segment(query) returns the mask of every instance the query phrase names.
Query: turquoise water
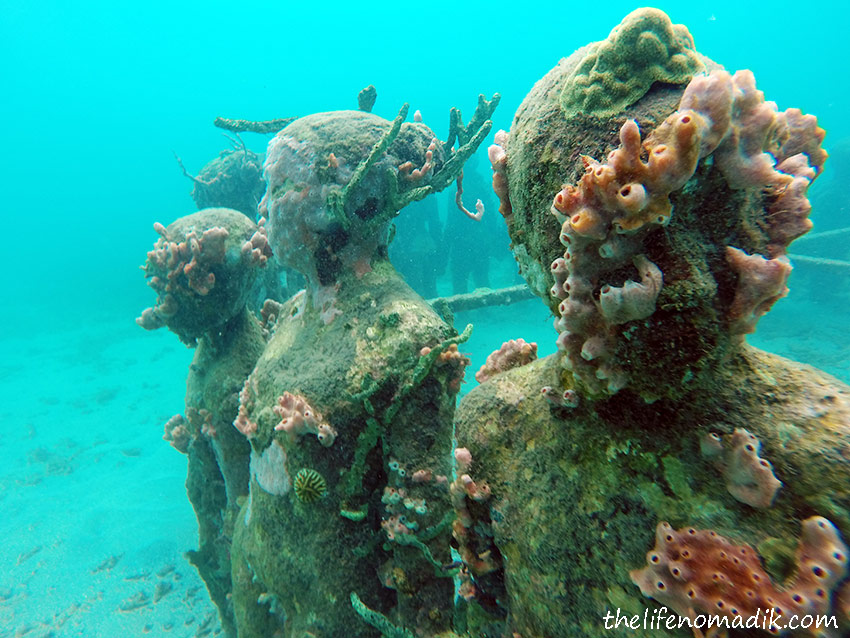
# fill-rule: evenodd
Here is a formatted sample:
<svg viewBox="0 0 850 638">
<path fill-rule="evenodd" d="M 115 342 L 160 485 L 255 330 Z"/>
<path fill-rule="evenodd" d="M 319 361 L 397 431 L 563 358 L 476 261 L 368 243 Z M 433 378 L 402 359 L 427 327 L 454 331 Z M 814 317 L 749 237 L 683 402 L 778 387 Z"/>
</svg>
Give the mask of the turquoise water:
<svg viewBox="0 0 850 638">
<path fill-rule="evenodd" d="M 175 165 L 174 150 L 193 173 L 229 144 L 211 122 L 218 115 L 259 120 L 355 107 L 358 90 L 371 83 L 379 89 L 375 113 L 391 118 L 405 100 L 443 137 L 452 105 L 471 115 L 478 94 L 502 93 L 493 128 L 509 128 L 514 111 L 535 81 L 576 47 L 603 38 L 637 4 L 612 2 L 579 11 L 564 3 L 491 3 L 458 7 L 453 3 L 108 3 L 48 2 L 0 2 L 0 119 L 4 124 L 4 152 L 0 157 L 0 196 L 4 243 L 0 263 L 4 303 L 0 323 L 0 503 L 5 515 L 0 518 L 0 637 L 122 635 L 194 636 L 218 625 L 203 586 L 181 553 L 196 546 L 196 522 L 184 492 L 185 459 L 160 439 L 163 421 L 183 409 L 184 379 L 192 354 L 167 332 L 145 333 L 132 320 L 153 298 L 138 269 L 153 241 L 152 221 L 167 223 L 194 210 L 190 183 Z M 768 99 L 817 115 L 833 157 L 810 191 L 816 232 L 849 226 L 850 126 L 848 115 L 846 5 L 774 2 L 766 9 L 728 1 L 707 7 L 673 2 L 655 5 L 689 28 L 700 51 L 730 69 L 751 68 Z M 799 261 L 790 282 L 792 292 L 760 324 L 750 343 L 819 367 L 850 382 L 849 268 Z M 475 323 L 476 330 L 466 349 L 474 359 L 463 392 L 475 385 L 471 374 L 502 341 L 516 336 L 539 342 L 541 355 L 554 351 L 555 334 L 544 306 L 532 300 L 505 312 L 499 308 L 459 314 L 455 324 Z M 792 254 L 848 261 L 850 234 L 794 243 Z M 490 286 L 517 283 L 506 233 L 494 227 Z M 436 278 L 437 294 L 454 293 L 451 266 Z M 441 223 L 456 214 L 450 194 L 438 200 Z M 248 147 L 263 153 L 268 137 L 244 134 Z M 465 253 L 473 260 L 478 247 L 469 244 Z M 486 153 L 477 162 L 485 179 Z M 435 267 L 445 256 L 436 245 Z"/>
</svg>

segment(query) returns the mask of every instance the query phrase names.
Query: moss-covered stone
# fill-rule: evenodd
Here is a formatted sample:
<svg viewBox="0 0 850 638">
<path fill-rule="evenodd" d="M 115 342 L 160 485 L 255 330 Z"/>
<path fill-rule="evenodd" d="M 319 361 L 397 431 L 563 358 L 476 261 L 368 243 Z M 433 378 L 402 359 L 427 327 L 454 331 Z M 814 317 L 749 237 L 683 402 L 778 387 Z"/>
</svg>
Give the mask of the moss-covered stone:
<svg viewBox="0 0 850 638">
<path fill-rule="evenodd" d="M 451 628 L 453 585 L 448 573 L 440 576 L 433 563 L 450 564 L 448 526 L 431 538 L 420 537 L 428 552 L 415 544 L 387 543 L 381 525 L 383 491 L 389 480 L 388 460 L 396 459 L 410 471 L 424 467 L 444 476 L 450 472 L 451 426 L 454 403 L 448 371 L 437 365 L 420 371 L 421 347 L 436 347 L 454 335 L 448 326 L 405 284 L 386 261 L 377 261 L 363 277 L 341 278 L 334 306 L 341 313 L 327 325 L 309 303 L 299 310 L 299 298 L 285 303 L 273 335 L 250 378 L 256 393 L 251 417 L 259 426 L 252 444 L 259 453 L 275 438 L 286 450 L 285 470 L 292 479 L 302 467 L 312 468 L 327 480 L 328 494 L 316 502 L 302 503 L 291 490 L 280 497 L 267 493 L 252 480 L 250 497 L 237 520 L 234 541 L 239 564 L 234 563 L 234 588 L 246 588 L 233 597 L 241 637 L 266 635 L 268 618 L 248 608 L 259 606 L 252 594 L 258 588 L 275 597 L 286 616 L 285 637 L 376 636 L 376 630 L 360 620 L 350 605 L 349 594 L 354 591 L 368 607 L 388 617 L 393 624 L 436 634 Z M 332 447 L 322 447 L 313 435 L 292 439 L 273 428 L 280 419 L 271 410 L 284 390 L 302 395 L 338 433 Z M 408 488 L 411 496 L 428 500 L 428 514 L 422 518 L 422 530 L 439 522 L 449 507 L 447 497 L 424 484 Z"/>
<path fill-rule="evenodd" d="M 219 610 L 223 629 L 228 636 L 235 636 L 234 618 L 228 598 L 232 591 L 230 547 L 235 518 L 248 492 L 250 444 L 232 425 L 238 409 L 238 393 L 265 346 L 259 324 L 251 313 L 244 309 L 241 313 L 227 324 L 222 331 L 205 335 L 199 341 L 187 379 L 186 410 L 192 438 L 188 453 L 189 457 L 186 487 L 199 524 L 199 549 L 188 554 L 190 560 L 198 570 Z"/>
<path fill-rule="evenodd" d="M 473 390 L 461 403 L 456 420 L 458 444 L 471 450 L 474 460 L 472 475 L 476 481 L 487 480 L 493 492 L 489 514 L 494 532 L 494 550 L 504 555 L 504 581 L 507 587 L 508 629 L 525 637 L 601 635 L 606 610 L 638 613 L 651 604 L 632 583 L 628 571 L 643 567 L 659 520 L 716 531 L 726 537 L 759 548 L 772 575 L 787 577 L 788 547 L 795 548 L 802 520 L 815 514 L 829 517 L 849 539 L 850 529 L 843 520 L 850 508 L 850 389 L 823 372 L 745 347 L 706 385 L 679 400 L 660 400 L 650 405 L 626 392 L 605 401 L 585 402 L 576 410 L 550 409 L 539 388 L 561 381 L 558 354 L 505 373 Z M 773 507 L 762 511 L 736 501 L 726 490 L 723 477 L 711 463 L 700 456 L 699 439 L 707 430 L 729 433 L 739 427 L 749 429 L 763 444 L 763 454 L 784 484 Z M 834 512 L 823 510 L 823 494 L 829 495 Z M 628 632 L 628 636 L 658 636 L 657 631 Z M 689 637 L 689 631 L 663 635 Z"/>
</svg>

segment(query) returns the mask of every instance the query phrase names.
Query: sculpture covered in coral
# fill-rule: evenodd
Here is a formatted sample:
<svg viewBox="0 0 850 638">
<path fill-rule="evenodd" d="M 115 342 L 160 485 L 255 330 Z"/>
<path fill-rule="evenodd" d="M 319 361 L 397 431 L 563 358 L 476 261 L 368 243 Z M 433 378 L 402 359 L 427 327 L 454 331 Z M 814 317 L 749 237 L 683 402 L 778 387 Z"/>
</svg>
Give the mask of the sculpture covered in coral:
<svg viewBox="0 0 850 638">
<path fill-rule="evenodd" d="M 229 540 L 240 504 L 248 492 L 250 445 L 230 426 L 238 407 L 238 392 L 265 345 L 260 324 L 248 308 L 252 287 L 267 265 L 271 253 L 264 229 L 239 211 L 223 208 L 211 208 L 179 218 L 167 226 L 155 222 L 154 229 L 159 236 L 143 267 L 150 286 L 158 295 L 154 306 L 145 310 L 136 321 L 145 329 L 168 327 L 185 343 L 196 348 L 187 379 L 185 415 L 176 415 L 165 425 L 165 438 L 188 457 L 186 488 L 199 522 L 199 549 L 186 554 L 198 570 L 220 612 L 223 627 L 227 633 L 236 632 L 227 597 L 231 590 Z"/>
<path fill-rule="evenodd" d="M 159 236 L 143 267 L 148 284 L 158 295 L 155 305 L 143 311 L 137 322 L 143 328 L 151 330 L 166 326 L 188 345 L 194 345 L 197 338 L 220 329 L 245 309 L 253 283 L 271 255 L 265 229 L 237 211 L 224 208 L 210 208 L 178 219 L 166 227 L 157 221 L 153 228 Z"/>
<path fill-rule="evenodd" d="M 249 495 L 235 526 L 232 545 L 232 607 L 239 636 L 374 636 L 381 623 L 428 637 L 446 632 L 452 626 L 453 575 L 449 541 L 452 517 L 449 492 L 454 401 L 468 360 L 456 348 L 470 333 L 458 335 L 400 278 L 386 258 L 392 220 L 406 204 L 447 187 L 458 179 L 464 162 L 490 132 L 490 116 L 498 101 L 482 99 L 467 126 L 453 110 L 449 138 L 443 143 L 425 123 L 406 123 L 406 105 L 392 122 L 363 110 L 312 114 L 290 122 L 270 142 L 264 169 L 268 188 L 259 209 L 266 218 L 270 244 L 279 262 L 304 274 L 307 288 L 282 304 L 268 305 L 268 344 L 242 389 L 234 426 L 250 442 L 252 475 Z"/>
<path fill-rule="evenodd" d="M 478 559 L 486 556 L 491 567 L 479 576 L 471 565 L 473 604 L 506 632 L 529 638 L 555 635 L 596 636 L 607 609 L 640 614 L 649 596 L 683 614 L 712 612 L 704 601 L 690 606 L 652 589 L 647 571 L 639 573 L 657 530 L 718 535 L 762 565 L 774 591 L 810 596 L 794 567 L 801 524 L 804 548 L 815 537 L 814 520 L 840 554 L 831 569 L 841 575 L 823 583 L 823 596 L 838 599 L 847 564 L 843 540 L 850 536 L 850 389 L 821 372 L 751 348 L 744 337 L 785 292 L 791 267 L 786 246 L 811 227 L 806 191 L 827 160 L 816 119 L 795 109 L 781 111 L 760 92 L 750 71 L 727 72 L 697 52 L 686 29 L 656 9 L 641 9 L 629 15 L 606 41 L 581 48 L 538 81 L 518 110 L 509 132 L 500 132 L 490 150 L 494 181 L 522 274 L 555 315 L 558 354 L 494 376 L 463 399 L 456 421 L 458 442 L 475 458 L 468 475 L 491 488 L 487 509 L 470 505 Z M 699 586 L 675 558 L 663 565 L 683 595 Z M 746 581 L 731 576 L 722 600 L 739 601 Z"/>
</svg>

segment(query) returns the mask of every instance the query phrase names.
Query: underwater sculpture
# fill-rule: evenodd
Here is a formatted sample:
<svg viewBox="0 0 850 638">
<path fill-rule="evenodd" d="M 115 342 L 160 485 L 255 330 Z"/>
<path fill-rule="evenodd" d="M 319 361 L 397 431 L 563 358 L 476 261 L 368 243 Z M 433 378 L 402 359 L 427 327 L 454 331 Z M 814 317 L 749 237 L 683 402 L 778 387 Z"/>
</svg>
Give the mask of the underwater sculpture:
<svg viewBox="0 0 850 638">
<path fill-rule="evenodd" d="M 251 491 L 235 526 L 232 543 L 232 607 L 239 636 L 376 636 L 374 625 L 393 622 L 433 636 L 452 628 L 453 575 L 449 547 L 452 514 L 449 497 L 454 400 L 468 361 L 456 348 L 469 334 L 457 335 L 399 276 L 385 257 L 391 221 L 406 204 L 443 189 L 459 178 L 464 162 L 490 132 L 489 118 L 499 99 L 481 100 L 467 126 L 453 109 L 449 139 L 444 143 L 422 122 L 404 123 L 407 107 L 391 122 L 363 110 L 311 114 L 288 123 L 270 143 L 264 170 L 268 186 L 260 211 L 268 220 L 269 241 L 280 262 L 306 276 L 306 289 L 284 303 L 267 303 L 269 341 L 243 388 L 234 425 L 251 445 Z"/>
<path fill-rule="evenodd" d="M 185 167 L 181 159 L 175 154 L 176 159 L 184 175 L 193 182 L 192 197 L 199 209 L 214 207 L 223 207 L 238 210 L 252 219 L 256 219 L 258 205 L 265 189 L 262 173 L 262 158 L 248 149 L 237 133 L 235 139 L 230 138 L 233 148 L 221 151 L 218 156 L 204 165 L 197 176 L 191 175 Z"/>
<path fill-rule="evenodd" d="M 143 311 L 136 323 L 149 331 L 166 326 L 187 345 L 194 346 L 198 338 L 220 331 L 231 321 L 244 311 L 259 270 L 266 266 L 271 253 L 263 226 L 255 223 L 240 212 L 225 208 L 210 208 L 180 218 L 166 227 L 157 221 L 153 228 L 159 236 L 143 267 L 148 284 L 158 295 L 155 305 Z"/>
<path fill-rule="evenodd" d="M 251 151 L 236 131 L 233 136 L 224 134 L 231 143 L 231 148 L 222 150 L 217 157 L 207 162 L 196 176 L 190 173 L 179 156 L 175 152 L 175 158 L 184 176 L 191 180 L 193 185 L 191 196 L 199 210 L 210 208 L 227 208 L 240 211 L 254 221 L 259 221 L 258 206 L 265 191 L 265 184 L 262 172 L 263 157 Z M 284 299 L 302 287 L 302 278 L 292 270 L 284 269 L 272 258 L 263 270 L 261 278 L 255 283 L 248 306 L 256 312 L 261 308 L 265 299 Z"/>
<path fill-rule="evenodd" d="M 271 255 L 264 229 L 240 212 L 224 208 L 211 208 L 182 217 L 166 227 L 157 222 L 153 227 L 160 236 L 148 257 L 144 270 L 150 286 L 157 292 L 157 303 L 144 311 L 136 322 L 147 330 L 167 326 L 187 345 L 197 346 L 187 379 L 185 415 L 176 415 L 165 425 L 165 438 L 179 451 L 188 455 L 187 490 L 199 523 L 199 549 L 188 554 L 190 561 L 196 566 L 220 612 L 225 631 L 234 631 L 227 597 L 230 591 L 230 540 L 241 497 L 248 495 L 250 447 L 231 424 L 238 407 L 238 392 L 266 344 L 260 325 L 247 306 L 252 288 Z"/>
<path fill-rule="evenodd" d="M 395 274 L 385 250 L 392 237 L 390 222 L 403 207 L 457 182 L 459 208 L 463 164 L 488 135 L 499 96 L 480 102 L 466 126 L 458 109 L 451 109 L 449 139 L 442 143 L 418 116 L 406 125 L 407 104 L 392 123 L 369 113 L 376 95 L 372 86 L 359 95 L 360 111 L 341 111 L 260 123 L 218 118 L 215 125 L 232 130 L 282 131 L 272 142 L 265 172 L 269 186 L 258 225 L 232 209 L 208 209 L 154 229 L 160 236 L 143 269 L 158 300 L 136 320 L 146 330 L 168 326 L 187 345 L 197 347 L 187 384 L 186 412 L 167 421 L 165 439 L 189 457 L 187 488 L 200 524 L 200 550 L 188 553 L 216 603 L 226 635 L 373 635 L 396 622 L 436 635 L 451 627 L 454 566 L 449 555 L 451 438 L 454 403 L 468 360 L 456 349 L 472 328 L 459 335 Z M 257 317 L 251 312 L 257 268 L 275 264 L 271 244 L 284 264 L 304 274 L 308 287 L 284 303 L 268 298 Z"/>
<path fill-rule="evenodd" d="M 847 545 L 850 534 L 850 394 L 847 387 L 817 370 L 750 348 L 743 339 L 787 288 L 787 244 L 808 229 L 806 189 L 826 160 L 815 118 L 765 102 L 749 72 L 727 73 L 696 52 L 688 31 L 654 9 L 632 13 L 605 42 L 582 48 L 540 80 L 517 112 L 510 134 L 500 132 L 490 150 L 495 186 L 522 273 L 555 314 L 559 353 L 537 360 L 535 344 L 510 341 L 479 372 L 483 384 L 464 399 L 456 416 L 455 476 L 451 468 L 451 413 L 466 363 L 458 335 L 403 283 L 385 257 L 391 219 L 406 203 L 449 185 L 487 134 L 495 101 L 483 100 L 467 127 L 453 110 L 449 140 L 441 143 L 423 123 L 384 120 L 368 113 L 375 96 L 364 92 L 360 109 L 261 123 L 225 121 L 232 130 L 280 130 L 268 148 L 263 226 L 206 222 L 155 228 L 162 235 L 146 269 L 158 302 L 139 319 L 146 328 L 167 325 L 198 350 L 190 375 L 186 415 L 168 421 L 167 436 L 190 456 L 188 488 L 201 525 L 201 550 L 192 554 L 231 635 L 253 636 L 597 636 L 606 631 L 606 613 L 639 614 L 657 603 L 686 618 L 713 612 L 743 622 L 768 605 L 790 614 L 831 613 L 839 617 L 838 636 L 850 626 Z M 285 302 L 267 301 L 257 322 L 238 298 L 222 297 L 223 314 L 206 308 L 225 279 L 217 269 L 242 256 L 233 277 L 243 291 L 267 254 L 266 238 L 283 263 L 304 273 L 308 288 Z M 628 634 L 690 636 L 688 628 L 671 631 L 647 627 Z M 449 552 L 450 533 L 463 565 L 458 574 Z M 460 609 L 454 605 L 454 575 L 459 576 Z"/>
<path fill-rule="evenodd" d="M 749 347 L 743 337 L 787 290 L 787 245 L 810 228 L 806 188 L 820 174 L 826 155 L 815 119 L 793 108 L 781 113 L 757 91 L 751 72 L 728 73 L 696 52 L 687 30 L 652 8 L 631 13 L 606 41 L 581 48 L 538 81 L 518 110 L 509 134 L 500 131 L 490 152 L 494 181 L 522 274 L 555 313 L 559 353 L 491 377 L 462 400 L 456 418 L 458 444 L 466 451 L 464 474 L 454 493 L 460 520 L 453 531 L 469 573 L 462 593 L 470 601 L 469 632 L 523 636 L 597 636 L 605 631 L 605 613 L 641 614 L 653 599 L 685 617 L 715 613 L 740 622 L 751 619 L 755 608 L 782 607 L 781 615 L 827 613 L 838 615 L 837 636 L 848 629 L 847 541 L 850 537 L 850 389 L 822 372 Z M 687 628 L 669 631 L 644 627 L 629 635 L 692 635 Z M 740 572 L 731 552 L 745 552 L 751 572 Z"/>
</svg>

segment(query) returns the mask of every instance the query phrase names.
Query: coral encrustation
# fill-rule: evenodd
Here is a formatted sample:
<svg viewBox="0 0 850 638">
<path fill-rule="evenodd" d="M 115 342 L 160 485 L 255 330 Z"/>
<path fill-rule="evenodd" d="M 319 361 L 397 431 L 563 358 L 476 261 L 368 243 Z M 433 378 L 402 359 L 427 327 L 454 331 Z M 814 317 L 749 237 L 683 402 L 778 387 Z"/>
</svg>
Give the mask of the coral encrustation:
<svg viewBox="0 0 850 638">
<path fill-rule="evenodd" d="M 556 328 L 560 334 L 557 346 L 566 354 L 565 363 L 588 395 L 614 394 L 628 384 L 632 373 L 614 356 L 624 323 L 650 318 L 663 283 L 663 272 L 643 254 L 646 236 L 654 229 L 669 223 L 672 213 L 670 194 L 682 188 L 695 172 L 698 162 L 710 155 L 732 189 L 765 189 L 769 194 L 766 213 L 761 223 L 768 238 L 767 256 L 750 256 L 731 246 L 728 250 L 729 266 L 739 275 L 739 287 L 728 317 L 730 335 L 751 332 L 758 318 L 783 294 L 790 266 L 784 256 L 787 245 L 811 227 L 806 189 L 822 168 L 826 155 L 820 146 L 824 135 L 815 118 L 796 109 L 780 112 L 757 91 L 751 71 L 716 72 L 694 79 L 685 90 L 678 109 L 642 140 L 637 123 L 629 119 L 620 128 L 620 146 L 602 163 L 584 155 L 585 173 L 576 185 L 566 185 L 554 198 L 552 211 L 561 225 L 560 240 L 567 250 L 550 266 L 556 283 L 550 293 L 561 300 Z M 608 279 L 631 264 L 639 276 L 618 286 L 608 283 Z"/>
</svg>

